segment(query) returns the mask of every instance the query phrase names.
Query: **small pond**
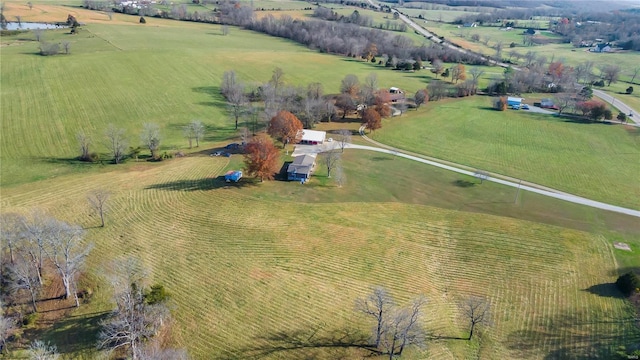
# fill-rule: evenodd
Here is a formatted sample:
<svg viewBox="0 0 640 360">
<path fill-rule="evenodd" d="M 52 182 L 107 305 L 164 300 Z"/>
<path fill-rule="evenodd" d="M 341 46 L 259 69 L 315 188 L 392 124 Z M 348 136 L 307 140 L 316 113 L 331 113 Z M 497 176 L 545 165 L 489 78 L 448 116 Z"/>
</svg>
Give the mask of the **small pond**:
<svg viewBox="0 0 640 360">
<path fill-rule="evenodd" d="M 41 23 L 23 22 L 19 23 L 15 22 L 7 22 L 7 30 L 22 30 L 45 29 L 54 29 L 65 28 L 68 26 L 48 23 Z"/>
</svg>

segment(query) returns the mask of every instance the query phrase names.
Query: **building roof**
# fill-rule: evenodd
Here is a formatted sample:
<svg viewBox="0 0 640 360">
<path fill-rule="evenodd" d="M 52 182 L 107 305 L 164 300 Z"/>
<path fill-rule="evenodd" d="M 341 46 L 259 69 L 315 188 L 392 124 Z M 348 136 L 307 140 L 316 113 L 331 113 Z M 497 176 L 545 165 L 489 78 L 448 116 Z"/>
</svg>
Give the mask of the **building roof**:
<svg viewBox="0 0 640 360">
<path fill-rule="evenodd" d="M 315 157 L 310 155 L 302 155 L 294 158 L 294 161 L 290 164 L 287 169 L 287 173 L 309 174 L 312 168 L 315 161 Z"/>
<path fill-rule="evenodd" d="M 507 100 L 509 102 L 522 102 L 523 98 L 512 97 L 508 97 Z"/>
<path fill-rule="evenodd" d="M 318 142 L 324 142 L 326 134 L 326 132 L 324 131 L 316 131 L 307 129 L 303 129 L 302 134 L 301 141 Z"/>
</svg>

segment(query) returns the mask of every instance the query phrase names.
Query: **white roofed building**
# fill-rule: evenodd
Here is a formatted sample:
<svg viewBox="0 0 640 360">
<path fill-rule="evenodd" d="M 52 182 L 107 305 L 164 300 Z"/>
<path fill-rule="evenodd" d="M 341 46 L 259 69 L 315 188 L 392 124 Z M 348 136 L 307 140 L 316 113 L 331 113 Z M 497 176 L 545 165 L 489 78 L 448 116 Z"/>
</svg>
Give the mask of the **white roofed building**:
<svg viewBox="0 0 640 360">
<path fill-rule="evenodd" d="M 302 135 L 300 139 L 300 144 L 309 145 L 319 145 L 324 143 L 326 135 L 326 131 L 317 131 L 306 129 L 302 129 Z"/>
</svg>

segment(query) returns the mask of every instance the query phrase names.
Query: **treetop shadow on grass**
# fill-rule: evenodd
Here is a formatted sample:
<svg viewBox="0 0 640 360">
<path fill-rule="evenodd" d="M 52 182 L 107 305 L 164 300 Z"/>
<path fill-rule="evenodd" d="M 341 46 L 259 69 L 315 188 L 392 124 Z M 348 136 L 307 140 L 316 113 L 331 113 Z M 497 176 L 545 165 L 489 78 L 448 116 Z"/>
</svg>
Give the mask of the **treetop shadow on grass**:
<svg viewBox="0 0 640 360">
<path fill-rule="evenodd" d="M 316 353 L 319 349 L 334 349 L 336 353 L 332 354 L 332 358 L 338 359 L 342 358 L 347 359 L 348 357 L 347 349 L 361 349 L 373 354 L 377 354 L 377 350 L 367 342 L 367 335 L 357 330 L 347 329 L 341 329 L 329 331 L 323 331 L 319 335 L 319 329 L 307 329 L 309 330 L 276 331 L 263 336 L 255 337 L 253 343 L 262 345 L 251 346 L 241 349 L 231 356 L 224 357 L 224 359 L 259 359 L 276 356 L 280 359 L 310 359 L 318 357 Z"/>
<path fill-rule="evenodd" d="M 615 283 L 602 283 L 604 284 L 599 284 L 591 286 L 588 288 L 583 290 L 595 295 L 603 297 L 620 298 L 624 298 L 623 294 L 619 291 Z"/>
<path fill-rule="evenodd" d="M 179 180 L 147 186 L 145 189 L 154 189 L 176 191 L 204 191 L 220 189 L 242 188 L 243 187 L 254 186 L 258 180 L 247 178 L 240 179 L 237 183 L 233 182 L 226 183 L 224 176 L 219 176 L 214 178 L 207 178 L 192 180 Z"/>
<path fill-rule="evenodd" d="M 67 353 L 71 354 L 96 348 L 97 337 L 100 322 L 110 316 L 110 311 L 98 312 L 85 315 L 66 317 L 57 322 L 52 326 L 40 332 L 34 330 L 26 336 L 29 338 L 35 338 L 42 339 L 56 345 L 59 352 L 63 354 Z"/>
<path fill-rule="evenodd" d="M 452 182 L 453 184 L 454 185 L 458 187 L 465 188 L 472 187 L 476 185 L 476 184 L 477 183 L 466 180 L 461 180 L 459 179 Z"/>
<path fill-rule="evenodd" d="M 540 318 L 528 328 L 536 330 L 518 330 L 509 334 L 506 343 L 508 348 L 516 353 L 518 358 L 540 358 L 540 350 L 550 344 L 553 348 L 544 355 L 544 359 L 573 359 L 596 358 L 608 359 L 615 358 L 615 349 L 620 346 L 632 344 L 640 340 L 640 329 L 634 326 L 634 318 L 616 318 L 596 319 L 584 322 L 584 316 L 579 313 L 569 315 L 565 313 L 545 318 Z M 625 332 L 618 329 L 624 325 L 628 328 Z M 588 325 L 603 324 L 594 328 Z M 593 334 L 594 329 L 598 329 L 598 334 Z"/>
</svg>

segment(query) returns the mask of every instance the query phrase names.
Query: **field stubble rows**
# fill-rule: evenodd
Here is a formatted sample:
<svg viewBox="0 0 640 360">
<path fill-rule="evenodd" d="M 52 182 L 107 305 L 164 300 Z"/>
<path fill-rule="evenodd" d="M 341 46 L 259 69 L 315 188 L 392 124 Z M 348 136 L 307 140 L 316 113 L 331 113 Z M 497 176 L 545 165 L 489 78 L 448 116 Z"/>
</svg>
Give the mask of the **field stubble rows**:
<svg viewBox="0 0 640 360">
<path fill-rule="evenodd" d="M 35 205 L 43 206 L 58 217 L 90 226 L 89 219 L 70 204 L 83 202 L 83 193 L 97 186 L 114 189 L 107 229 L 89 229 L 89 239 L 96 242 L 92 270 L 98 272 L 107 259 L 128 253 L 138 255 L 152 269 L 153 281 L 165 284 L 174 297 L 179 342 L 196 358 L 207 358 L 215 348 L 219 358 L 240 358 L 277 346 L 269 336 L 281 333 L 292 335 L 299 329 L 307 335 L 320 326 L 318 337 L 346 328 L 368 329 L 365 320 L 353 312 L 353 302 L 373 285 L 386 285 L 402 304 L 420 293 L 429 297 L 425 324 L 433 335 L 464 337 L 466 325 L 457 317 L 456 301 L 464 295 L 475 294 L 490 297 L 495 314 L 493 327 L 483 334 L 479 349 L 455 340 L 430 341 L 428 355 L 443 358 L 458 358 L 476 351 L 493 356 L 535 358 L 554 352 L 565 359 L 608 353 L 611 345 L 635 335 L 623 320 L 629 310 L 622 299 L 594 294 L 586 289 L 611 282 L 615 261 L 603 239 L 586 233 L 491 216 L 454 212 L 416 205 L 381 203 L 310 204 L 259 200 L 260 186 L 245 188 L 211 188 L 202 178 L 212 179 L 222 174 L 228 164 L 227 160 L 202 157 L 178 159 L 152 168 L 143 166 L 102 176 L 77 178 L 67 177 L 47 182 L 47 190 L 22 191 L 13 188 L 3 194 L 10 209 L 24 210 Z M 273 353 L 270 358 L 333 357 L 337 350 L 308 349 Z M 341 350 L 353 356 L 355 350 Z"/>
</svg>

